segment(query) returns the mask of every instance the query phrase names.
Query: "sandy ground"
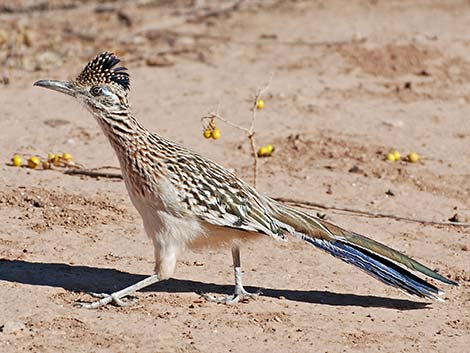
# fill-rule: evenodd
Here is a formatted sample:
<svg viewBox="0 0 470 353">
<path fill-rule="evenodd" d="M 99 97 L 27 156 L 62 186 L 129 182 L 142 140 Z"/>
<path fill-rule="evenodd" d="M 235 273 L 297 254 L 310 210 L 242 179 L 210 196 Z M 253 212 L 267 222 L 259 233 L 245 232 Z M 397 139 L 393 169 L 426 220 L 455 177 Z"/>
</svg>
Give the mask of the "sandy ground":
<svg viewBox="0 0 470 353">
<path fill-rule="evenodd" d="M 175 278 L 137 293 L 138 303 L 130 308 L 107 307 L 93 311 L 73 307 L 75 300 L 91 300 L 86 291 L 110 292 L 132 283 L 153 272 L 153 250 L 121 181 L 64 175 L 60 170 L 39 171 L 8 166 L 12 154 L 47 156 L 48 152 L 68 152 L 85 167 L 117 166 L 116 158 L 92 117 L 72 99 L 31 86 L 37 78 L 73 79 L 89 58 L 106 49 L 116 50 L 132 74 L 131 100 L 136 114 L 147 127 L 184 144 L 230 168 L 248 180 L 252 172 L 249 148 L 242 133 L 223 124 L 221 140 L 203 140 L 199 118 L 218 104 L 220 113 L 236 123 L 248 125 L 251 115 L 249 109 L 254 92 L 272 78 L 264 109 L 257 114 L 257 143 L 273 143 L 277 148 L 272 158 L 260 160 L 258 190 L 273 196 L 309 200 L 328 205 L 442 222 L 457 214 L 460 221 L 470 222 L 470 83 L 469 1 L 370 1 L 297 1 L 246 3 L 232 13 L 206 17 L 184 2 L 108 2 L 106 6 L 93 1 L 12 1 L 0 8 L 0 224 L 0 352 L 468 352 L 470 344 L 470 243 L 469 228 L 423 224 L 324 210 L 331 221 L 396 247 L 460 283 L 459 288 L 446 288 L 445 303 L 423 303 L 387 287 L 340 261 L 298 242 L 282 244 L 269 240 L 248 244 L 241 253 L 247 288 L 264 292 L 260 299 L 232 306 L 207 303 L 197 293 L 231 293 L 232 273 L 229 251 L 184 254 L 178 263 Z M 421 163 L 386 163 L 383 157 L 391 149 L 420 153 Z"/>
</svg>

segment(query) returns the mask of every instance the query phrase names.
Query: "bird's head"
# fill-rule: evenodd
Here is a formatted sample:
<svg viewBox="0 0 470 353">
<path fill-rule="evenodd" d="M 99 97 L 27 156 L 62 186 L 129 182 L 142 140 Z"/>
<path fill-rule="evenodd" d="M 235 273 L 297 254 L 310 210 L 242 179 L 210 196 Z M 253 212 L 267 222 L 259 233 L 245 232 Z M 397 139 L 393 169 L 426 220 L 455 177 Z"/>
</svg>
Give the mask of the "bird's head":
<svg viewBox="0 0 470 353">
<path fill-rule="evenodd" d="M 80 74 L 76 79 L 69 81 L 47 80 L 41 80 L 34 83 L 35 86 L 43 87 L 70 95 L 74 97 L 84 104 L 92 113 L 99 114 L 106 113 L 121 112 L 128 109 L 128 103 L 127 96 L 129 89 L 129 75 L 126 71 L 126 67 L 115 67 L 120 61 L 114 54 L 107 52 L 103 52 L 88 63 Z"/>
</svg>

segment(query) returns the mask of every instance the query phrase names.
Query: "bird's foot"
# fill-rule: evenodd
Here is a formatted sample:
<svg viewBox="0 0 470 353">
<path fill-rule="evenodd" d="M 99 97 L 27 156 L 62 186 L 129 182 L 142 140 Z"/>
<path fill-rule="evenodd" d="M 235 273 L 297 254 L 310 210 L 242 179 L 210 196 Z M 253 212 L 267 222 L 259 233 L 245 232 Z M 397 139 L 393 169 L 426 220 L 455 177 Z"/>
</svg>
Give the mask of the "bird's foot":
<svg viewBox="0 0 470 353">
<path fill-rule="evenodd" d="M 133 305 L 136 301 L 136 297 L 132 297 L 127 301 L 125 301 L 115 293 L 110 294 L 104 293 L 98 293 L 90 292 L 88 294 L 96 298 L 100 298 L 99 300 L 89 303 L 78 301 L 74 304 L 77 306 L 82 308 L 91 309 L 95 309 L 110 303 L 116 306 L 121 307 L 125 307 Z"/>
<path fill-rule="evenodd" d="M 254 293 L 247 292 L 243 287 L 236 287 L 234 295 L 223 297 L 212 296 L 205 293 L 201 295 L 207 300 L 212 302 L 228 304 L 235 304 L 246 299 L 256 299 L 261 293 L 261 291 Z"/>
</svg>

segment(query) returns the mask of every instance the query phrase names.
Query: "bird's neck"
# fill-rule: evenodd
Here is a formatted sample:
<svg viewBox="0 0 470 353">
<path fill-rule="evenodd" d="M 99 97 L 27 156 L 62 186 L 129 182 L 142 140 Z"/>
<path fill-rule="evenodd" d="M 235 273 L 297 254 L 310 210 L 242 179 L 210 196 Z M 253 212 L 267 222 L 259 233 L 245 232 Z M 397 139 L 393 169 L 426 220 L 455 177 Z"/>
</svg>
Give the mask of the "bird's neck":
<svg viewBox="0 0 470 353">
<path fill-rule="evenodd" d="M 123 110 L 118 112 L 94 113 L 94 115 L 104 133 L 109 140 L 114 149 L 127 150 L 135 144 L 135 140 L 139 138 L 139 136 L 143 136 L 148 133 L 144 126 L 131 114 L 130 110 Z"/>
<path fill-rule="evenodd" d="M 157 135 L 147 130 L 133 115 L 128 109 L 127 111 L 120 113 L 115 113 L 95 114 L 100 126 L 116 153 L 121 163 L 135 159 L 136 153 L 141 154 L 143 149 L 147 149 L 149 143 L 150 135 L 152 140 L 151 144 L 155 151 L 160 151 L 159 141 L 164 139 Z"/>
<path fill-rule="evenodd" d="M 144 170 L 149 169 L 147 173 L 159 174 L 163 169 L 163 162 L 165 155 L 165 139 L 156 134 L 150 132 L 130 113 L 123 115 L 107 113 L 107 115 L 97 117 L 99 124 L 114 150 L 118 159 L 126 186 L 134 193 L 142 193 L 142 186 L 151 188 L 146 182 Z M 131 175 L 135 176 L 132 179 Z"/>
</svg>

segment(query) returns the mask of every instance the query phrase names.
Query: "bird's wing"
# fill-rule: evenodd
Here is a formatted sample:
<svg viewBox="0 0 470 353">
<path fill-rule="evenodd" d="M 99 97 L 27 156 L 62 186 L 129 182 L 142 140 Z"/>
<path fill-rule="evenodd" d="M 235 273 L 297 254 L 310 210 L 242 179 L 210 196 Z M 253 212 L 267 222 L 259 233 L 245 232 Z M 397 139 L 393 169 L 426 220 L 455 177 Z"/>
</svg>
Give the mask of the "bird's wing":
<svg viewBox="0 0 470 353">
<path fill-rule="evenodd" d="M 169 176 L 179 195 L 180 200 L 185 204 L 186 208 L 198 218 L 211 224 L 250 231 L 261 232 L 278 239 L 286 240 L 285 232 L 271 216 L 263 197 L 253 188 L 226 169 L 219 165 L 196 154 L 181 154 L 175 159 L 167 159 L 165 163 Z"/>
</svg>

